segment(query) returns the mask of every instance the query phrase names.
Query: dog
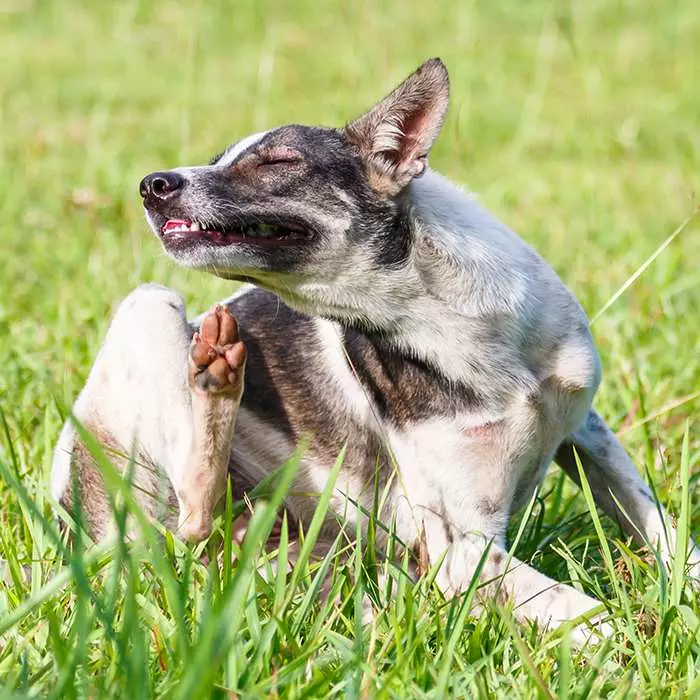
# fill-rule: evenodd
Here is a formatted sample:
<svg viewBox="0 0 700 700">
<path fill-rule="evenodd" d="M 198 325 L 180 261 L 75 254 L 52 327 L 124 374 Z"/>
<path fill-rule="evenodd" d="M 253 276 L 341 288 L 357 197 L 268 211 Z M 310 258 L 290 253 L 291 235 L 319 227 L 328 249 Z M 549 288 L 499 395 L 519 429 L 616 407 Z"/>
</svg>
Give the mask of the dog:
<svg viewBox="0 0 700 700">
<path fill-rule="evenodd" d="M 427 61 L 369 111 L 340 129 L 285 125 L 241 139 L 206 165 L 151 173 L 139 184 L 147 220 L 169 256 L 181 265 L 245 284 L 231 297 L 191 323 L 178 293 L 151 283 L 138 288 L 121 303 L 87 381 L 74 406 L 73 416 L 116 453 L 137 455 L 134 481 L 145 510 L 189 541 L 208 537 L 229 474 L 239 497 L 281 465 L 304 436 L 312 436 L 285 507 L 296 522 L 307 525 L 337 456 L 347 446 L 330 510 L 352 526 L 372 511 L 376 484 L 386 494 L 380 516 L 395 523 L 396 538 L 433 565 L 442 562 L 435 581 L 447 597 L 462 593 L 479 571 L 481 595 L 512 603 L 516 616 L 550 626 L 586 615 L 601 603 L 570 586 L 556 582 L 508 554 L 505 541 L 508 518 L 531 499 L 553 459 L 578 483 L 578 459 L 598 506 L 638 542 L 653 546 L 667 562 L 676 549 L 674 528 L 609 427 L 591 407 L 602 372 L 586 316 L 572 294 L 540 256 L 463 191 L 427 167 L 428 154 L 441 129 L 448 105 L 449 75 L 439 58 Z M 69 419 L 64 426 L 54 455 L 52 496 L 69 510 L 79 486 L 86 523 L 95 539 L 106 535 L 112 518 L 100 472 Z M 177 519 L 158 510 L 154 492 L 163 493 L 179 514 Z M 329 518 L 324 534 L 337 532 L 337 519 Z M 610 632 L 603 620 L 592 618 L 599 631 Z M 691 544 L 691 562 L 700 561 L 700 552 Z"/>
</svg>

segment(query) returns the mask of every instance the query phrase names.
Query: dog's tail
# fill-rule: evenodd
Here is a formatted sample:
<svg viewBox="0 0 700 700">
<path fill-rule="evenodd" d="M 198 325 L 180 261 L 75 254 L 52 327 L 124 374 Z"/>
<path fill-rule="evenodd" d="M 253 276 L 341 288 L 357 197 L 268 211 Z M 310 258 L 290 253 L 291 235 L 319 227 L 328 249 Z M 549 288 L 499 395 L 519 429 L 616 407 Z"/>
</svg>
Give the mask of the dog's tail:
<svg viewBox="0 0 700 700">
<path fill-rule="evenodd" d="M 641 544 L 651 545 L 659 552 L 665 561 L 669 561 L 676 548 L 676 533 L 670 519 L 662 507 L 655 499 L 650 488 L 641 477 L 619 440 L 598 414 L 591 409 L 580 427 L 565 440 L 556 452 L 555 460 L 575 482 L 581 484 L 575 456 L 577 454 L 597 505 L 608 515 L 619 523 L 623 530 Z M 700 550 L 690 541 L 689 546 L 690 562 L 694 565 L 696 576 L 700 571 Z"/>
</svg>

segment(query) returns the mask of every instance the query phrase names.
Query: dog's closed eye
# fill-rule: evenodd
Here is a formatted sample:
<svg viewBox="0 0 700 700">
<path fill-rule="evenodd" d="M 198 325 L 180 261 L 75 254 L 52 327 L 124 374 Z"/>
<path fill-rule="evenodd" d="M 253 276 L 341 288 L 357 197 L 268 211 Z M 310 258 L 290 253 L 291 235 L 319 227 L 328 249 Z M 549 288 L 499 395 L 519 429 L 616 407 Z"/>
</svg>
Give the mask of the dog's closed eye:
<svg viewBox="0 0 700 700">
<path fill-rule="evenodd" d="M 257 167 L 262 167 L 286 164 L 293 164 L 302 161 L 302 156 L 300 152 L 293 148 L 285 146 L 275 146 L 258 153 L 260 160 Z"/>
</svg>

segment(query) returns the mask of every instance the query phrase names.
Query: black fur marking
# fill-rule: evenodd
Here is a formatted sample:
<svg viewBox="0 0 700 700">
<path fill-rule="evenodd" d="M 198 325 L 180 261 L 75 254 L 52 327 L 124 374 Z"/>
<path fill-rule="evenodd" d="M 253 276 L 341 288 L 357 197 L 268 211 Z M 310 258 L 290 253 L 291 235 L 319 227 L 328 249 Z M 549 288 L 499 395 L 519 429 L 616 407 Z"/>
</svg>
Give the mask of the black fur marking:
<svg viewBox="0 0 700 700">
<path fill-rule="evenodd" d="M 586 418 L 586 427 L 588 431 L 595 432 L 603 432 L 607 429 L 605 424 L 594 411 L 589 411 Z"/>
<path fill-rule="evenodd" d="M 280 379 L 290 377 L 304 378 L 305 366 L 299 361 L 303 355 L 295 351 L 312 330 L 311 319 L 295 312 L 267 292 L 255 290 L 234 301 L 229 307 L 239 322 L 239 333 L 248 350 L 245 385 L 242 404 L 261 418 L 268 421 L 293 438 L 298 438 L 291 424 L 279 389 Z M 309 401 L 302 385 L 298 386 L 296 380 L 285 384 L 293 394 L 291 401 L 298 406 L 302 406 Z"/>
<path fill-rule="evenodd" d="M 654 500 L 653 499 L 652 495 L 646 487 L 640 487 L 639 486 L 638 491 L 646 500 L 650 501 Z"/>
<path fill-rule="evenodd" d="M 486 516 L 492 516 L 500 512 L 500 508 L 499 504 L 488 498 L 484 497 L 478 501 L 476 507 L 479 512 Z"/>
<path fill-rule="evenodd" d="M 372 398 L 381 417 L 399 426 L 437 416 L 452 417 L 464 411 L 472 410 L 482 404 L 483 398 L 472 388 L 460 383 L 451 382 L 435 368 L 423 361 L 403 355 L 393 348 L 388 340 L 377 336 L 366 335 L 354 328 L 345 328 L 344 333 L 344 342 L 351 367 Z"/>
<path fill-rule="evenodd" d="M 402 267 L 407 264 L 413 241 L 413 231 L 409 219 L 404 212 L 400 212 L 395 219 L 393 226 L 387 226 L 383 237 L 375 242 L 374 246 L 375 254 L 374 259 L 379 267 L 394 269 Z"/>
<path fill-rule="evenodd" d="M 229 308 L 239 321 L 239 333 L 248 350 L 245 387 L 241 406 L 285 434 L 293 444 L 306 436 L 312 436 L 310 450 L 326 463 L 333 463 L 347 440 L 346 465 L 362 477 L 371 489 L 377 469 L 381 489 L 391 471 L 391 459 L 379 425 L 374 429 L 358 422 L 344 407 L 344 398 L 339 392 L 335 379 L 321 357 L 316 326 L 312 318 L 292 310 L 271 293 L 257 288 L 232 300 Z M 452 383 L 426 363 L 406 357 L 391 348 L 386 340 L 364 336 L 360 330 L 347 328 L 343 337 L 349 358 L 379 417 L 406 429 L 411 422 L 438 416 L 451 416 L 480 404 L 480 396 L 468 387 Z"/>
</svg>

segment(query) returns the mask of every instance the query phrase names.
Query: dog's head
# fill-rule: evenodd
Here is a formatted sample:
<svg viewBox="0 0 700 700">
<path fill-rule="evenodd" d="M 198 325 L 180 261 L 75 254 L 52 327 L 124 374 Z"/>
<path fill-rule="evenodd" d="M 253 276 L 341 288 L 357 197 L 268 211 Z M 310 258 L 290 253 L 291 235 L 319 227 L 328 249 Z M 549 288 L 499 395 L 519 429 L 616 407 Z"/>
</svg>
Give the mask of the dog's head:
<svg viewBox="0 0 700 700">
<path fill-rule="evenodd" d="M 320 312 L 344 306 L 342 284 L 404 265 L 410 253 L 412 234 L 407 214 L 411 202 L 407 193 L 411 181 L 425 172 L 427 155 L 440 130 L 447 109 L 449 86 L 447 70 L 440 60 L 432 58 L 367 113 L 340 129 L 287 125 L 247 137 L 232 146 L 206 166 L 178 168 L 150 174 L 142 180 L 140 188 L 149 222 L 170 256 L 185 266 L 206 270 L 226 278 L 252 281 L 276 292 L 291 303 Z M 312 285 L 335 286 L 325 291 L 321 302 Z"/>
</svg>

